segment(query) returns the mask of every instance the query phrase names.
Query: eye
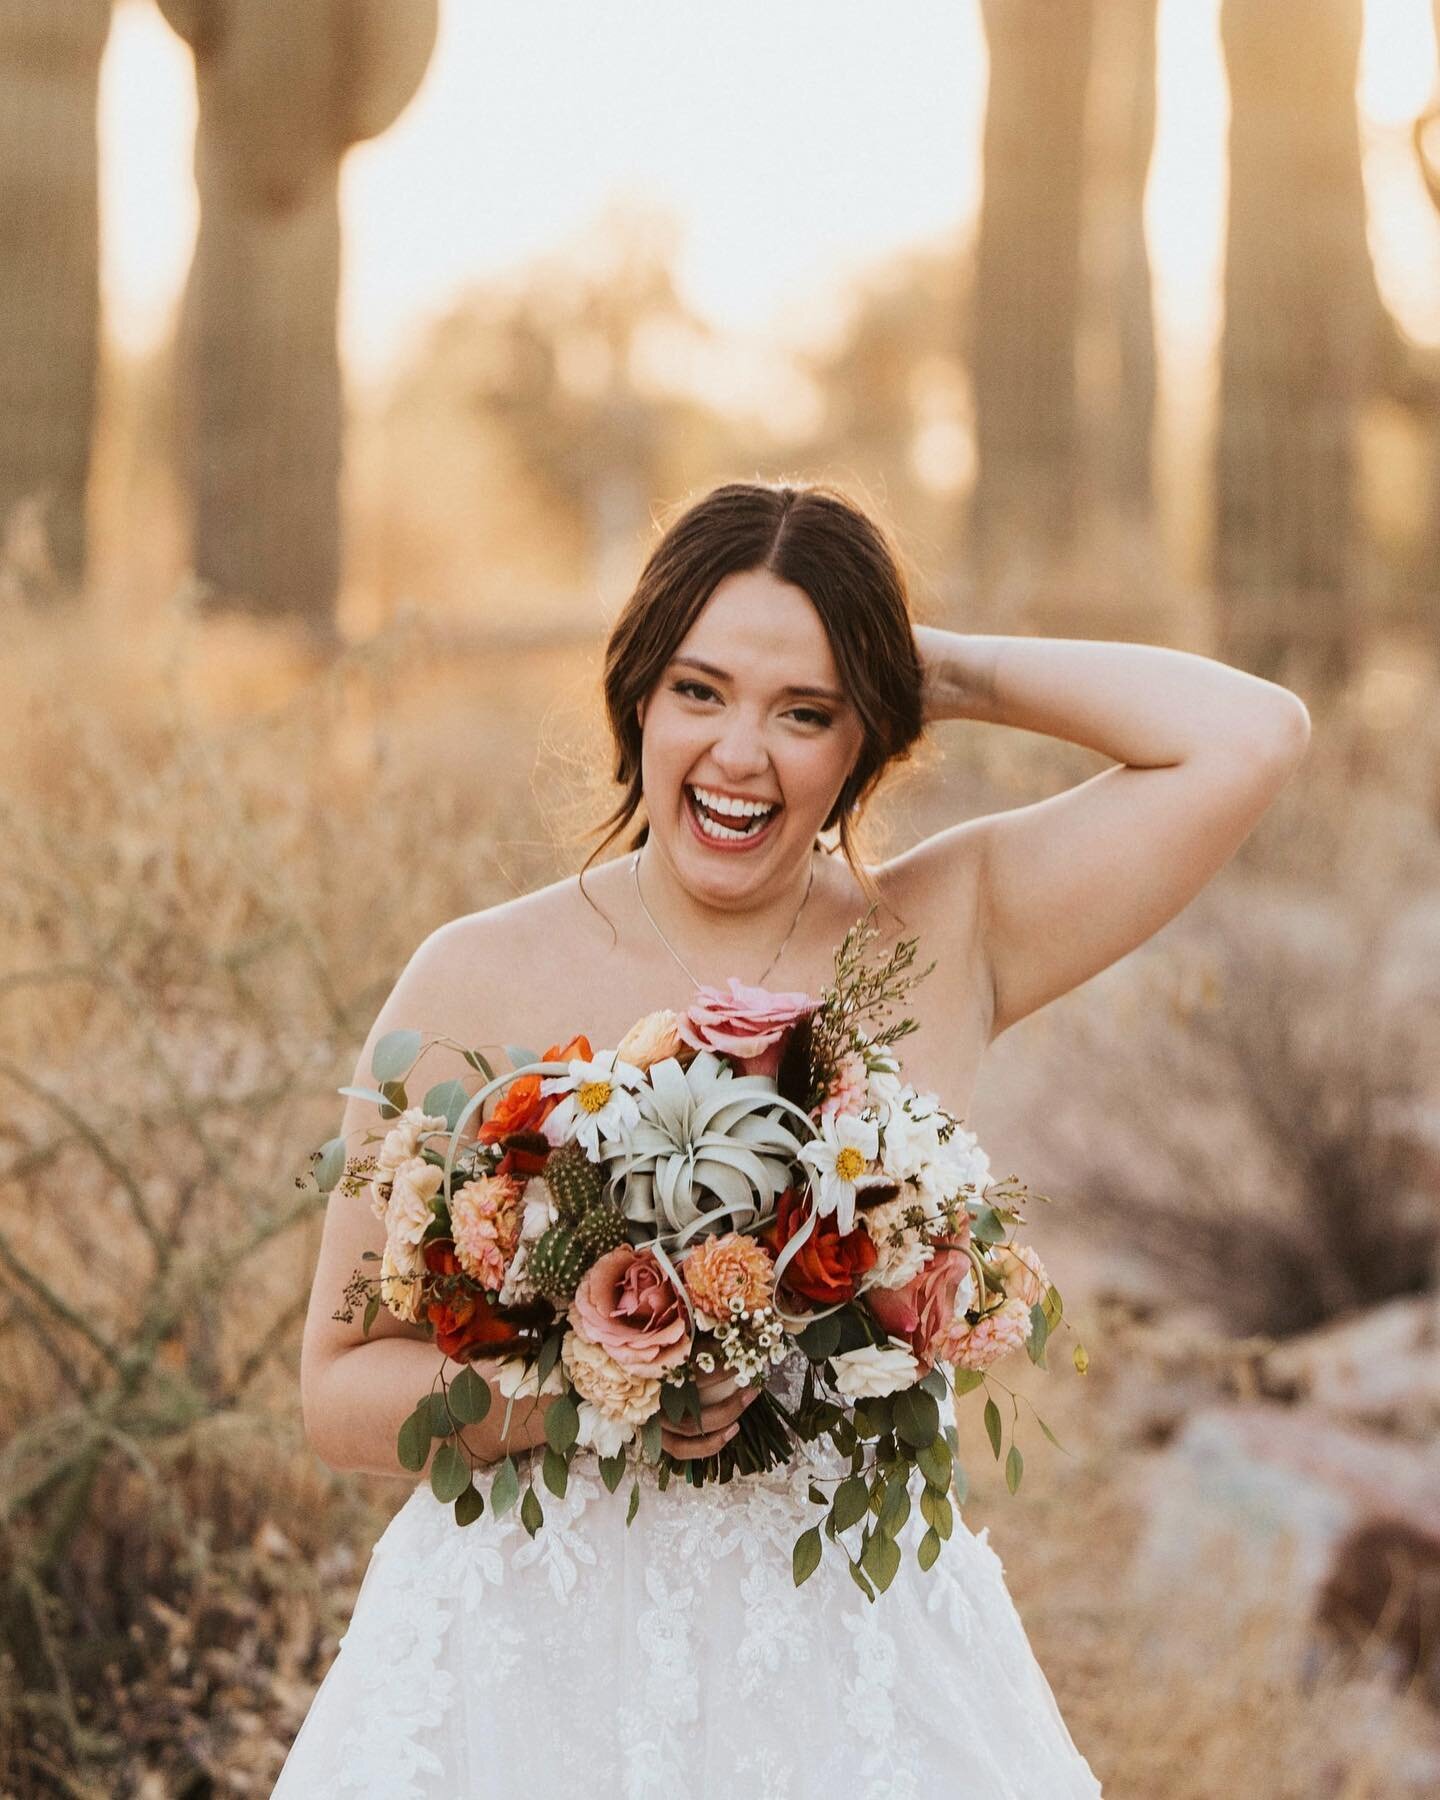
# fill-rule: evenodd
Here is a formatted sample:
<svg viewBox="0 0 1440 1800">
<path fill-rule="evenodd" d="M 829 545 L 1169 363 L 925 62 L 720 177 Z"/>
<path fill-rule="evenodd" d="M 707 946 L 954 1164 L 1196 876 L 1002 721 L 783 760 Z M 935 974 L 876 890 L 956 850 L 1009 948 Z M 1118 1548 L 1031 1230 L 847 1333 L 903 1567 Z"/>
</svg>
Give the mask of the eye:
<svg viewBox="0 0 1440 1800">
<path fill-rule="evenodd" d="M 671 691 L 686 698 L 695 698 L 702 701 L 708 698 L 720 698 L 715 690 L 707 684 L 691 678 L 679 678 L 670 684 Z M 789 716 L 800 720 L 813 728 L 827 728 L 834 722 L 831 715 L 815 707 L 802 706 L 791 709 Z"/>
<path fill-rule="evenodd" d="M 714 690 L 703 683 L 692 679 L 684 678 L 675 681 L 671 685 L 672 691 L 689 697 L 685 690 L 697 690 L 701 695 L 714 694 Z"/>
<path fill-rule="evenodd" d="M 832 722 L 831 716 L 817 709 L 808 707 L 792 708 L 792 717 L 802 717 L 820 727 L 828 727 Z"/>
</svg>

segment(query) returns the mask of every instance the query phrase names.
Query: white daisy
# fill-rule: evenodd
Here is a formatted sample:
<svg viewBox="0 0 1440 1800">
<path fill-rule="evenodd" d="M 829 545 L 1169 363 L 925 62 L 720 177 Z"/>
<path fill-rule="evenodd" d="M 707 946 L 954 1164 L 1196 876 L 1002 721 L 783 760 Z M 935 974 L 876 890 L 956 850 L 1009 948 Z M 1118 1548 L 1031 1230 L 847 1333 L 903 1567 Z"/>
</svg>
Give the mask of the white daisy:
<svg viewBox="0 0 1440 1800">
<path fill-rule="evenodd" d="M 640 1119 L 639 1107 L 631 1089 L 644 1083 L 644 1075 L 636 1066 L 618 1059 L 616 1051 L 608 1048 L 589 1060 L 577 1058 L 569 1061 L 567 1074 L 542 1079 L 541 1095 L 562 1093 L 566 1096 L 542 1123 L 542 1132 L 553 1146 L 572 1139 L 581 1143 L 592 1161 L 598 1161 L 600 1137 L 614 1138 Z"/>
<path fill-rule="evenodd" d="M 854 1227 L 857 1182 L 869 1171 L 878 1151 L 879 1130 L 876 1122 L 862 1115 L 839 1113 L 823 1117 L 819 1127 L 820 1135 L 805 1144 L 799 1154 L 818 1179 L 818 1190 L 813 1182 L 815 1212 L 823 1216 L 834 1212 L 840 1232 L 847 1233 Z"/>
</svg>

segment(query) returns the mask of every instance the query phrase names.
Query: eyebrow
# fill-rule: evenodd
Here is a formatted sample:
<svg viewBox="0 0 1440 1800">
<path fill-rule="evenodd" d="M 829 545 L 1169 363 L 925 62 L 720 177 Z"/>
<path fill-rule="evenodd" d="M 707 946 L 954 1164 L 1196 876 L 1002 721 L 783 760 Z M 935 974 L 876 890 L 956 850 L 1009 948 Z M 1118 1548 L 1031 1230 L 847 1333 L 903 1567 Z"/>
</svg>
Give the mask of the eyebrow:
<svg viewBox="0 0 1440 1800">
<path fill-rule="evenodd" d="M 822 698 L 838 706 L 846 704 L 845 696 L 837 691 L 820 686 L 790 684 L 780 690 L 786 696 L 798 696 Z M 731 674 L 718 666 L 693 656 L 677 655 L 671 659 L 671 666 L 677 663 L 683 663 L 721 680 L 731 680 Z"/>
</svg>

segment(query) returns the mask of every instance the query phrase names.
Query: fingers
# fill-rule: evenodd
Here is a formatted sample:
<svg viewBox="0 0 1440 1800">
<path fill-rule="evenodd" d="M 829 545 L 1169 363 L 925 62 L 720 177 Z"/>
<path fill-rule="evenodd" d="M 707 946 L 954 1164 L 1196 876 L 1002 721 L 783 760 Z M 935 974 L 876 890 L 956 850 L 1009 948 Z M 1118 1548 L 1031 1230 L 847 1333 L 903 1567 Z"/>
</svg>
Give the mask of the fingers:
<svg viewBox="0 0 1440 1800">
<path fill-rule="evenodd" d="M 697 1436 L 681 1434 L 671 1427 L 663 1427 L 661 1435 L 662 1446 L 672 1457 L 682 1460 L 713 1455 L 735 1436 L 739 1429 L 738 1423 L 733 1423 L 721 1430 Z"/>
<path fill-rule="evenodd" d="M 712 1402 L 707 1401 L 702 1404 L 699 1423 L 688 1417 L 673 1425 L 665 1427 L 681 1435 L 714 1434 L 733 1423 L 743 1411 L 759 1394 L 759 1387 L 753 1385 L 736 1391 L 726 1398 Z"/>
</svg>

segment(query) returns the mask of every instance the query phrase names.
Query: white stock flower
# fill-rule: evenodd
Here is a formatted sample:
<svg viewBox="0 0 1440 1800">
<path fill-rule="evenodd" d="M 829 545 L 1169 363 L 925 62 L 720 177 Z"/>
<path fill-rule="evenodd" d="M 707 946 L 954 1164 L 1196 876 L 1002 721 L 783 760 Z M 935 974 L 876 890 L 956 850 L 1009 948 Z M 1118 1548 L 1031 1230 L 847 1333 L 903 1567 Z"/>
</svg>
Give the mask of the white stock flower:
<svg viewBox="0 0 1440 1800">
<path fill-rule="evenodd" d="M 923 1096 L 907 1085 L 885 1110 L 882 1125 L 881 1163 L 886 1173 L 896 1180 L 905 1181 L 919 1175 L 922 1170 L 937 1159 L 941 1147 L 938 1134 L 940 1120 L 931 1096 Z"/>
<path fill-rule="evenodd" d="M 819 1180 L 812 1183 L 815 1213 L 824 1216 L 834 1213 L 839 1231 L 847 1234 L 854 1226 L 857 1182 L 872 1166 L 878 1150 L 878 1126 L 872 1119 L 848 1113 L 826 1115 L 819 1124 L 819 1136 L 805 1143 L 799 1157 Z"/>
<path fill-rule="evenodd" d="M 919 1371 L 917 1362 L 908 1345 L 898 1338 L 890 1337 L 885 1345 L 869 1345 L 833 1356 L 831 1361 L 835 1369 L 835 1387 L 849 1399 L 884 1396 L 914 1385 Z"/>
<path fill-rule="evenodd" d="M 642 1071 L 618 1057 L 615 1050 L 607 1048 L 591 1059 L 571 1059 L 566 1075 L 543 1078 L 541 1095 L 564 1094 L 562 1101 L 543 1121 L 541 1129 L 552 1146 L 572 1139 L 581 1143 L 591 1161 L 599 1159 L 600 1137 L 615 1138 L 640 1119 L 640 1108 L 632 1090 L 645 1082 Z"/>
<path fill-rule="evenodd" d="M 861 1222 L 877 1247 L 877 1260 L 862 1280 L 861 1287 L 899 1288 L 909 1282 L 931 1258 L 933 1248 L 921 1238 L 918 1228 L 902 1224 L 907 1213 L 916 1207 L 915 1197 L 902 1193 L 894 1199 L 871 1205 L 860 1214 Z M 897 1228 L 901 1234 L 895 1239 Z"/>
<path fill-rule="evenodd" d="M 548 1184 L 542 1176 L 533 1176 L 526 1180 L 522 1196 L 523 1208 L 520 1231 L 521 1244 L 527 1244 L 540 1237 L 549 1226 L 558 1221 L 559 1214 Z"/>
</svg>

